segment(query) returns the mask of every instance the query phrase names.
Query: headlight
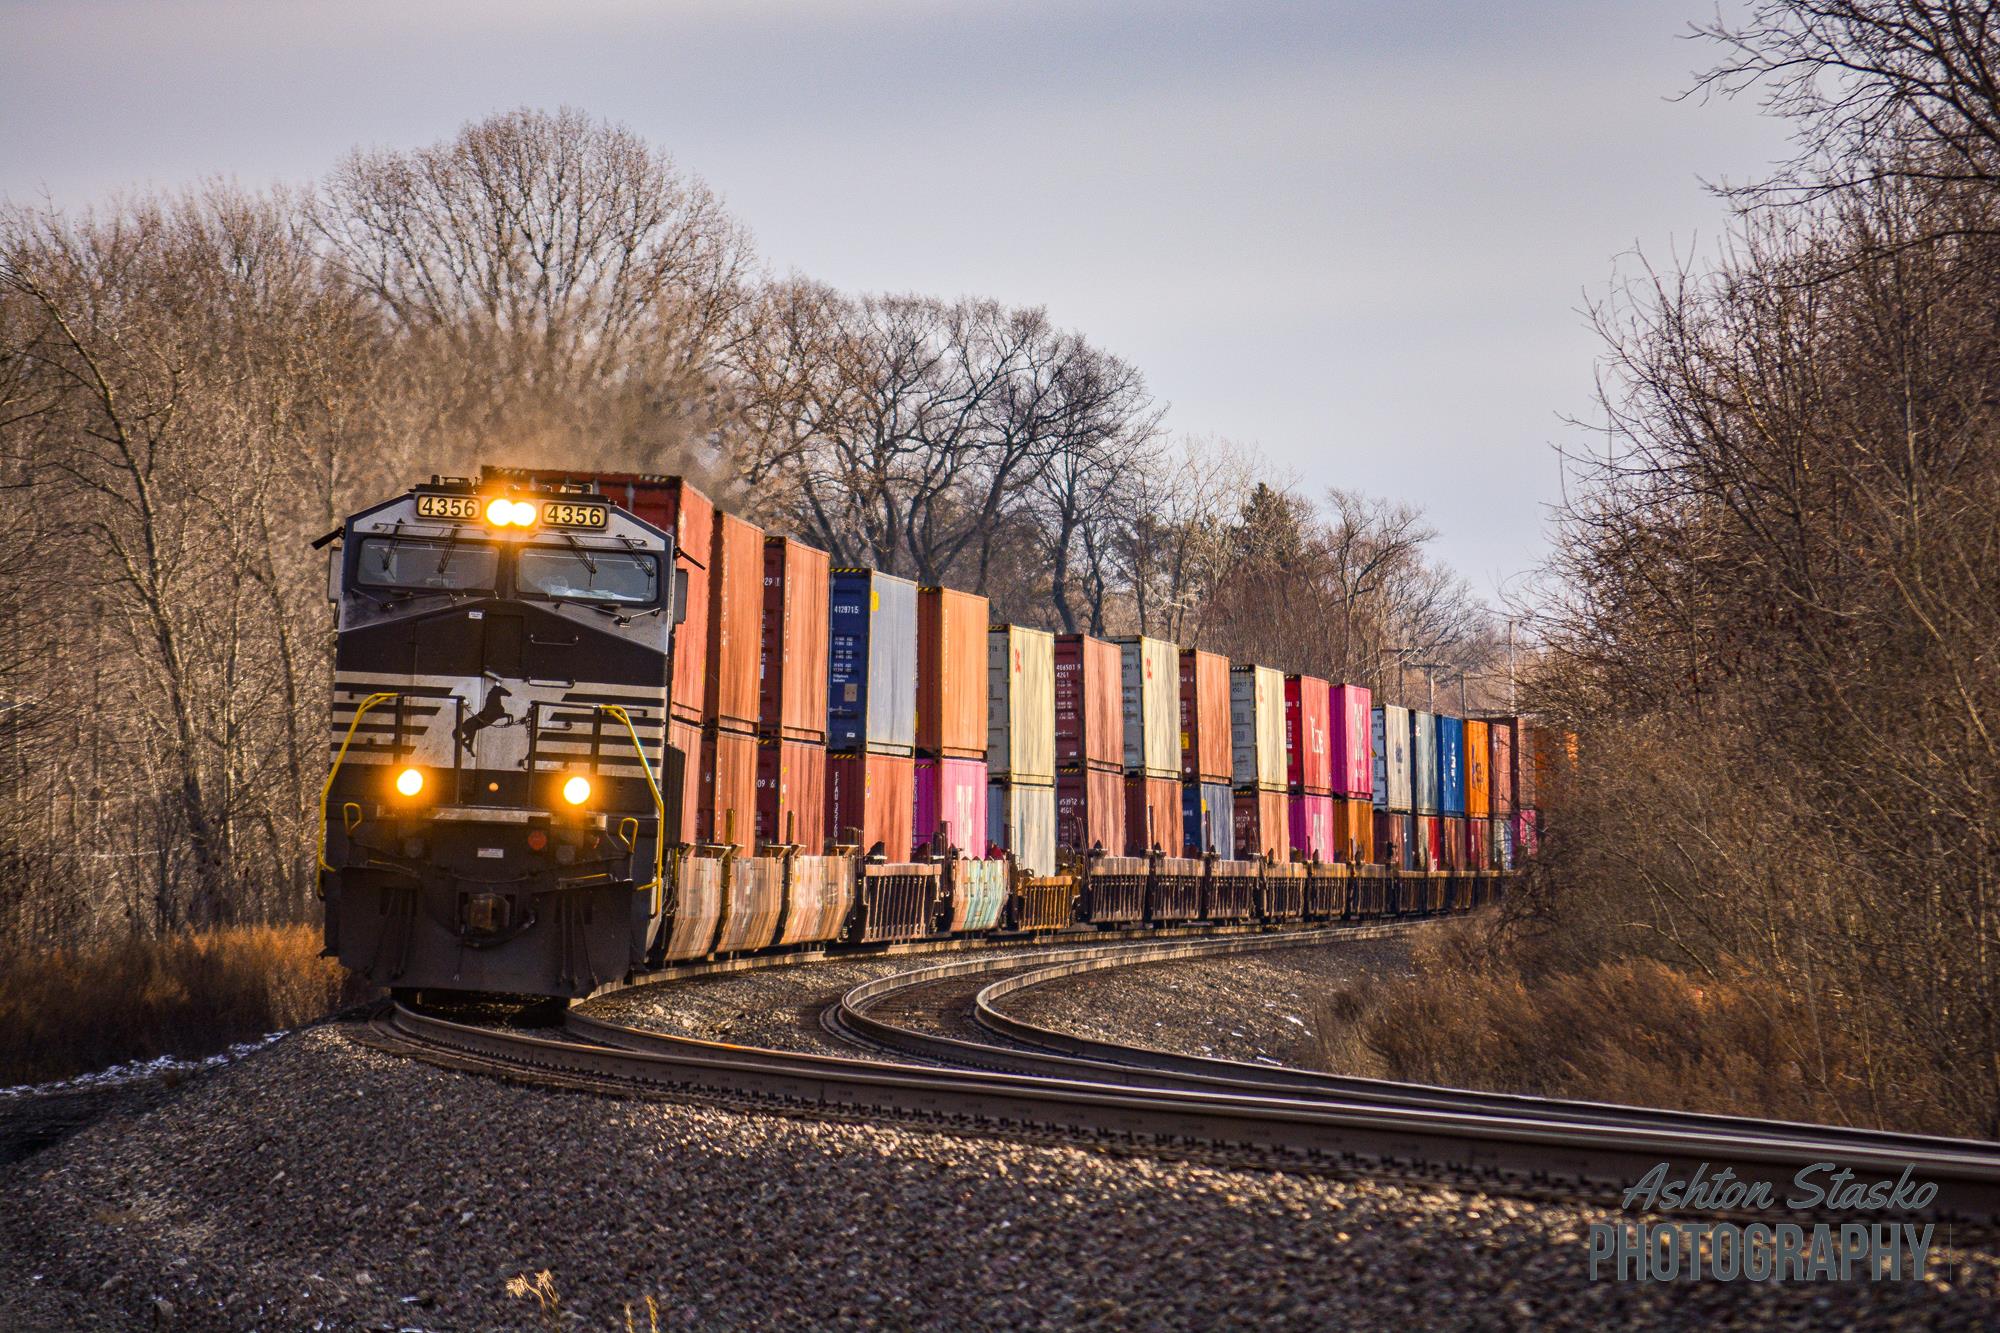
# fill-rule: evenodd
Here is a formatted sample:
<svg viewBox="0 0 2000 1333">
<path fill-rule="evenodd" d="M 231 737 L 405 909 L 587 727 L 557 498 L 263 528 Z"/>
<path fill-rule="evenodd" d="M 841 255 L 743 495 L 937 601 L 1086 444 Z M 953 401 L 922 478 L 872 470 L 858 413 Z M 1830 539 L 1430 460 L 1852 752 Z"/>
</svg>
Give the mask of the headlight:
<svg viewBox="0 0 2000 1333">
<path fill-rule="evenodd" d="M 570 805 L 581 805 L 589 799 L 591 794 L 591 782 L 580 774 L 567 779 L 562 788 L 562 796 Z"/>
<path fill-rule="evenodd" d="M 414 797 L 420 793 L 424 785 L 424 775 L 419 768 L 409 767 L 401 771 L 395 779 L 395 787 L 404 797 Z"/>
<path fill-rule="evenodd" d="M 538 519 L 538 508 L 533 502 L 514 501 L 511 508 L 512 514 L 511 520 L 514 526 L 525 528 L 533 526 Z"/>
<path fill-rule="evenodd" d="M 513 501 L 501 496 L 489 502 L 486 507 L 485 514 L 488 522 L 497 527 L 504 527 L 511 524 L 513 517 Z"/>
</svg>

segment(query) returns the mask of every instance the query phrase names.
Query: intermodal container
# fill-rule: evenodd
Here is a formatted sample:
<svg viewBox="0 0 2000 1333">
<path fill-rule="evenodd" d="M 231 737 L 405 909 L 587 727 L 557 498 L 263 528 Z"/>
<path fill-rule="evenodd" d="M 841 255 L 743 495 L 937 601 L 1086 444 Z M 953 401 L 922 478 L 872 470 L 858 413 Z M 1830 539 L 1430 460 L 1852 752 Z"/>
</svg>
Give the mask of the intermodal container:
<svg viewBox="0 0 2000 1333">
<path fill-rule="evenodd" d="M 1059 765 L 1057 780 L 1057 845 L 1082 854 L 1098 849 L 1111 856 L 1123 856 L 1126 843 L 1125 800 L 1123 775 L 1116 768 Z"/>
<path fill-rule="evenodd" d="M 1232 790 L 1226 782 L 1184 782 L 1182 786 L 1182 844 L 1184 852 L 1190 855 L 1211 854 L 1226 859 L 1235 858 L 1235 810 Z"/>
<path fill-rule="evenodd" d="M 1085 765 L 1114 770 L 1122 769 L 1124 752 L 1121 652 L 1115 643 L 1081 634 L 1058 635 L 1055 644 L 1055 672 L 1054 695 L 1056 755 L 1058 765 Z"/>
<path fill-rule="evenodd" d="M 677 766 L 669 760 L 661 772 L 663 798 L 675 803 L 677 809 L 670 812 L 669 844 L 693 844 L 698 838 L 701 779 L 701 729 L 698 723 L 675 717 L 669 721 L 668 746 L 680 756 Z"/>
<path fill-rule="evenodd" d="M 1436 729 L 1435 715 L 1423 710 L 1409 710 L 1412 787 L 1412 809 L 1420 815 L 1434 815 L 1437 811 Z"/>
<path fill-rule="evenodd" d="M 1418 841 L 1419 869 L 1426 870 L 1443 869 L 1444 849 L 1441 840 L 1441 818 L 1436 815 L 1417 815 L 1416 820 Z"/>
<path fill-rule="evenodd" d="M 706 844 L 735 847 L 746 856 L 755 850 L 758 754 L 756 737 L 750 732 L 707 727 L 702 730 L 697 828 L 698 840 Z"/>
<path fill-rule="evenodd" d="M 1466 820 L 1470 869 L 1483 871 L 1491 869 L 1494 852 L 1491 836 L 1492 822 L 1490 818 L 1469 816 Z"/>
<path fill-rule="evenodd" d="M 1337 859 L 1353 864 L 1367 863 L 1374 859 L 1374 811 L 1371 799 L 1360 797 L 1335 797 L 1334 830 L 1334 845 Z"/>
<path fill-rule="evenodd" d="M 989 784 L 987 835 L 994 849 L 1009 853 L 1024 873 L 1039 876 L 1054 875 L 1056 863 L 1056 790 L 1053 784 L 995 780 Z"/>
<path fill-rule="evenodd" d="M 1125 818 L 1127 855 L 1140 856 L 1156 851 L 1168 857 L 1180 857 L 1182 853 L 1182 814 L 1180 797 L 1181 785 L 1177 777 L 1132 773 L 1125 776 Z"/>
<path fill-rule="evenodd" d="M 984 758 L 918 758 L 915 765 L 913 835 L 916 848 L 921 849 L 941 837 L 943 846 L 956 849 L 963 855 L 977 858 L 984 857 L 988 844 L 986 830 L 988 773 Z"/>
<path fill-rule="evenodd" d="M 835 752 L 869 751 L 907 756 L 914 753 L 917 705 L 917 585 L 911 581 L 866 569 L 842 568 L 830 575 L 828 668 L 828 745 Z"/>
<path fill-rule="evenodd" d="M 1491 788 L 1491 813 L 1496 817 L 1504 818 L 1515 810 L 1513 754 L 1514 723 L 1512 718 L 1490 718 L 1487 722 L 1489 738 L 1489 768 Z"/>
<path fill-rule="evenodd" d="M 1455 870 L 1467 868 L 1467 838 L 1465 817 L 1458 815 L 1442 815 L 1437 819 L 1439 843 L 1442 859 L 1439 864 L 1442 869 Z"/>
<path fill-rule="evenodd" d="M 1373 802 L 1378 809 L 1396 812 L 1409 812 L 1412 808 L 1412 799 L 1409 710 L 1400 706 L 1384 705 L 1372 709 L 1374 785 Z"/>
<path fill-rule="evenodd" d="M 1128 773 L 1178 780 L 1181 772 L 1179 730 L 1179 666 L 1175 646 L 1163 640 L 1141 637 L 1117 639 L 1121 656 L 1123 740 L 1123 765 Z"/>
<path fill-rule="evenodd" d="M 1374 861 L 1398 869 L 1415 869 L 1412 844 L 1414 837 L 1414 816 L 1402 813 L 1379 809 L 1373 811 Z"/>
<path fill-rule="evenodd" d="M 1517 864 L 1514 821 L 1510 818 L 1495 818 L 1493 822 L 1493 837 L 1496 850 L 1495 864 L 1498 869 L 1508 871 L 1515 869 Z"/>
<path fill-rule="evenodd" d="M 731 514 L 717 513 L 709 570 L 710 582 L 709 664 L 706 683 L 705 724 L 729 730 L 755 731 L 760 705 L 759 672 L 762 638 L 764 553 L 762 529 Z"/>
<path fill-rule="evenodd" d="M 765 538 L 760 685 L 759 733 L 824 744 L 827 724 L 830 571 L 827 553 L 785 537 L 769 536 Z"/>
<path fill-rule="evenodd" d="M 908 756 L 868 752 L 829 756 L 827 784 L 827 831 L 836 843 L 857 846 L 865 853 L 879 843 L 887 862 L 908 862 L 912 856 L 914 812 L 914 760 Z"/>
<path fill-rule="evenodd" d="M 1268 667 L 1247 665 L 1234 667 L 1231 674 L 1232 781 L 1239 791 L 1250 787 L 1281 791 L 1287 786 L 1285 680 L 1282 674 Z"/>
<path fill-rule="evenodd" d="M 1516 718 L 1513 755 L 1515 810 L 1525 810 L 1539 807 L 1539 796 L 1535 784 L 1534 755 L 1538 742 L 1539 728 L 1524 718 Z"/>
<path fill-rule="evenodd" d="M 1463 721 L 1464 735 L 1464 765 L 1465 809 L 1469 818 L 1485 818 L 1491 816 L 1490 737 L 1487 723 L 1473 719 Z"/>
<path fill-rule="evenodd" d="M 1334 798 L 1325 794 L 1300 793 L 1289 796 L 1289 824 L 1290 842 L 1293 853 L 1318 861 L 1330 863 L 1336 859 Z"/>
<path fill-rule="evenodd" d="M 924 587 L 918 594 L 918 670 L 916 747 L 921 755 L 985 761 L 988 740 L 987 635 L 988 603 L 986 597 L 941 587 Z M 984 782 L 982 778 L 979 805 L 984 810 Z M 921 843 L 925 833 L 920 826 L 917 837 Z"/>
<path fill-rule="evenodd" d="M 827 752 L 820 742 L 766 736 L 758 744 L 757 807 L 757 842 L 799 847 L 810 854 L 822 854 L 826 837 L 827 785 Z"/>
<path fill-rule="evenodd" d="M 991 775 L 1046 786 L 1054 784 L 1055 770 L 1054 638 L 1049 632 L 1016 626 L 993 627 L 988 633 L 988 735 L 986 757 Z"/>
<path fill-rule="evenodd" d="M 1181 774 L 1184 783 L 1230 783 L 1232 776 L 1231 679 L 1228 659 L 1218 654 L 1186 648 L 1180 652 L 1180 680 L 1179 687 Z"/>
<path fill-rule="evenodd" d="M 1294 793 L 1318 795 L 1330 794 L 1332 779 L 1329 727 L 1330 707 L 1330 687 L 1326 681 L 1313 676 L 1289 675 L 1285 678 L 1285 713 L 1288 786 Z"/>
<path fill-rule="evenodd" d="M 1436 807 L 1441 814 L 1459 816 L 1465 814 L 1465 791 L 1464 768 L 1465 741 L 1463 719 L 1438 714 L 1435 719 L 1437 792 Z"/>
<path fill-rule="evenodd" d="M 1512 820 L 1515 854 L 1518 861 L 1524 861 L 1535 856 L 1539 849 L 1539 826 L 1538 811 L 1524 808 L 1517 811 Z"/>
<path fill-rule="evenodd" d="M 1279 863 L 1289 862 L 1291 851 L 1287 794 L 1282 789 L 1236 788 L 1233 800 L 1235 846 L 1241 856 L 1263 856 Z"/>
<path fill-rule="evenodd" d="M 1336 796 L 1373 800 L 1372 692 L 1365 687 L 1340 683 L 1330 688 L 1330 751 L 1332 786 Z"/>
</svg>

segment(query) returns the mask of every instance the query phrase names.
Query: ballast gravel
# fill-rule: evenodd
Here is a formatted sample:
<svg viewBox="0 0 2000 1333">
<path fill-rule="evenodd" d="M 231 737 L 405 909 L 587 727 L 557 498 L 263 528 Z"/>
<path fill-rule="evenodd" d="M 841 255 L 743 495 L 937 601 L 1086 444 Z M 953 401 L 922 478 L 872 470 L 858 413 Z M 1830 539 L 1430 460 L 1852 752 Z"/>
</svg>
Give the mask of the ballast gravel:
<svg viewBox="0 0 2000 1333">
<path fill-rule="evenodd" d="M 621 1329 L 648 1329 L 647 1297 L 658 1303 L 662 1328 L 1321 1328 L 1723 1326 L 1801 1329 L 1848 1325 L 1985 1326 L 2000 1300 L 2000 1272 L 1992 1256 L 1941 1248 L 1925 1283 L 1793 1286 L 1641 1285 L 1586 1281 L 1585 1225 L 1599 1212 L 1427 1188 L 1227 1169 L 870 1123 L 855 1124 L 536 1088 L 434 1067 L 360 1044 L 352 1027 L 319 1026 L 186 1083 L 141 1115 L 114 1114 L 0 1173 L 0 1328 Z M 507 1289 L 508 1279 L 546 1271 L 561 1308 L 552 1316 Z"/>
</svg>

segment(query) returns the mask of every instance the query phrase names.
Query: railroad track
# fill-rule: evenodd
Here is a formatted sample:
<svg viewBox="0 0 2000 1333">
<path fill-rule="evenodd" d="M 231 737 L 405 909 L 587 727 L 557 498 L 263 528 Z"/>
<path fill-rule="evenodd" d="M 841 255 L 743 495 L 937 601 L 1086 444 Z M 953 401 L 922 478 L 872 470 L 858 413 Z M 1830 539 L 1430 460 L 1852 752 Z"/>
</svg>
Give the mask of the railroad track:
<svg viewBox="0 0 2000 1333">
<path fill-rule="evenodd" d="M 1412 928 L 1393 924 L 1321 928 L 1225 937 L 1018 947 L 922 966 L 855 986 L 825 1012 L 825 1027 L 862 1050 L 852 1057 L 771 1050 L 644 1031 L 571 1010 L 559 1036 L 478 1026 L 398 1007 L 376 1025 L 376 1041 L 433 1061 L 518 1079 L 632 1095 L 698 1099 L 842 1118 L 916 1120 L 956 1131 L 1092 1144 L 1113 1149 L 1272 1168 L 1447 1181 L 1497 1192 L 1611 1201 L 1660 1162 L 1678 1179 L 1728 1168 L 1741 1182 L 1767 1181 L 1782 1201 L 1796 1170 L 1829 1161 L 1863 1179 L 1910 1177 L 1938 1187 L 1926 1218 L 2000 1224 L 2000 1144 L 1410 1085 L 1205 1058 L 1089 1040 L 1033 1025 L 1003 1012 L 1003 998 L 1060 978 L 1136 964 L 1374 937 Z"/>
</svg>

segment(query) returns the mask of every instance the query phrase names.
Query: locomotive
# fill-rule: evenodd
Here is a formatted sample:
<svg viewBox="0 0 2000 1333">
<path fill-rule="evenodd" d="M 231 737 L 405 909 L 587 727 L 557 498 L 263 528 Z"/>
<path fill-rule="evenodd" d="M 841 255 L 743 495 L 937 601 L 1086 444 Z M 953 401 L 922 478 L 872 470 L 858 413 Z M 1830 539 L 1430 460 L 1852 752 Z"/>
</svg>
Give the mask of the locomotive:
<svg viewBox="0 0 2000 1333">
<path fill-rule="evenodd" d="M 471 992 L 575 999 L 677 962 L 787 948 L 873 945 L 938 936 L 1371 918 L 1465 910 L 1497 894 L 1500 871 L 1377 866 L 1356 846 L 1341 861 L 1114 854 L 1128 849 L 1070 849 L 1054 873 L 1032 873 L 996 847 L 956 847 L 940 835 L 901 862 L 837 837 L 807 847 L 760 837 L 747 849 L 716 826 L 695 837 L 693 755 L 671 715 L 677 654 L 709 651 L 681 638 L 691 606 L 677 527 L 634 498 L 658 478 L 607 479 L 489 469 L 480 479 L 439 477 L 346 519 L 329 560 L 329 597 L 336 609 L 330 764 L 322 793 L 318 860 L 328 954 L 376 984 L 405 992 Z"/>
</svg>

